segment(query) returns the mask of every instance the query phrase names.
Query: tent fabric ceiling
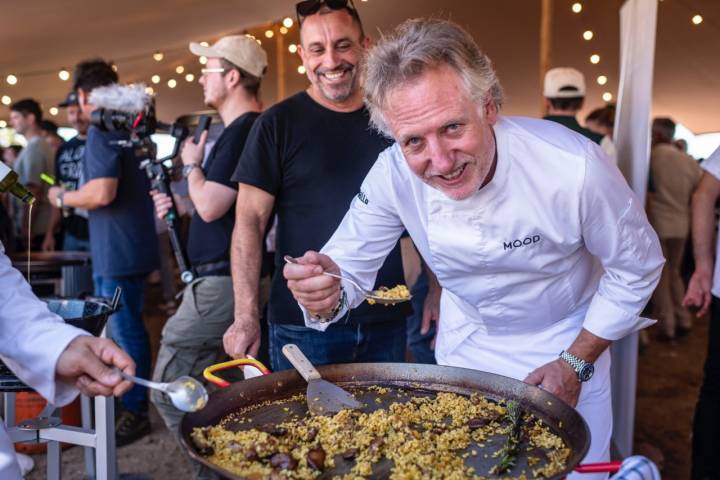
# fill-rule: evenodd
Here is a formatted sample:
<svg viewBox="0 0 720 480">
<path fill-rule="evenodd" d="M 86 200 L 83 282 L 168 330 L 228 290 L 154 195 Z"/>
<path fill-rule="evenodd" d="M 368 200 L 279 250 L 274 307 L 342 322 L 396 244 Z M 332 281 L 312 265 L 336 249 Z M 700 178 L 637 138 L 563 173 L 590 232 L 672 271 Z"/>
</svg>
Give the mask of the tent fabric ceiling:
<svg viewBox="0 0 720 480">
<path fill-rule="evenodd" d="M 60 68 L 71 69 L 78 60 L 98 56 L 117 61 L 122 82 L 148 82 L 154 73 L 163 79 L 156 87 L 159 117 L 166 120 L 203 108 L 201 87 L 195 82 L 189 84 L 173 71 L 178 64 L 197 76 L 200 66 L 186 48 L 189 41 L 212 41 L 225 34 L 247 31 L 262 32 L 267 24 L 294 14 L 293 0 L 128 0 L 121 2 L 78 0 L 3 0 L 0 21 L 0 96 L 8 95 L 14 100 L 31 96 L 41 101 L 46 110 L 63 99 L 71 85 L 56 76 Z M 355 0 L 368 33 L 375 38 L 407 18 L 422 16 L 438 16 L 455 20 L 470 30 L 479 44 L 492 58 L 506 92 L 505 114 L 541 115 L 539 48 L 540 0 L 447 0 L 440 2 L 425 0 Z M 720 130 L 720 62 L 716 61 L 720 38 L 720 2 L 713 0 L 664 0 L 659 3 L 653 114 L 671 116 L 697 133 Z M 585 73 L 588 87 L 585 112 L 602 105 L 601 93 L 608 91 L 615 95 L 618 85 L 619 43 L 619 9 L 623 0 L 584 0 L 581 14 L 571 13 L 571 0 L 554 0 L 551 65 L 575 66 Z M 287 51 L 287 44 L 298 41 L 296 25 L 284 40 L 282 54 L 286 77 L 286 95 L 306 88 L 307 80 L 295 71 L 300 61 Z M 277 38 L 269 39 L 259 36 L 269 54 L 270 68 L 262 91 L 266 106 L 277 100 Z M 11 73 L 19 77 L 18 85 L 8 85 L 4 78 Z M 163 62 L 155 62 L 150 54 L 157 50 L 165 52 Z M 697 27 L 689 19 L 698 12 L 706 19 Z M 599 65 L 591 65 L 588 59 L 593 52 L 602 56 Z M 600 74 L 608 76 L 608 84 L 600 87 L 594 80 Z M 582 40 L 582 32 L 589 29 L 596 34 L 590 42 Z M 170 90 L 164 82 L 177 77 L 178 87 Z M 8 119 L 8 107 L 1 105 L 0 119 Z M 22 75 L 40 71 L 50 72 L 42 75 Z M 61 123 L 65 120 L 61 114 L 54 119 Z"/>
</svg>

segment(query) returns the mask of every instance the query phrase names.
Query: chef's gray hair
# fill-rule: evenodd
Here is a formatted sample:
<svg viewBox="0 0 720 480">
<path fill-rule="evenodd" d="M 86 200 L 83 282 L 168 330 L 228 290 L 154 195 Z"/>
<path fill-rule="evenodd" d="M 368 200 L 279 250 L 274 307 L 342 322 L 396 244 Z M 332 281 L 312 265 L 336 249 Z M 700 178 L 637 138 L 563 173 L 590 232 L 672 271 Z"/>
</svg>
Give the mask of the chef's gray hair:
<svg viewBox="0 0 720 480">
<path fill-rule="evenodd" d="M 458 25 L 448 21 L 439 19 L 411 19 L 404 22 L 370 49 L 365 65 L 364 98 L 370 113 L 372 125 L 383 134 L 391 136 L 383 111 L 388 94 L 397 86 L 417 78 L 428 69 L 446 65 L 452 67 L 460 76 L 470 96 L 480 105 L 491 99 L 499 110 L 503 101 L 503 93 L 490 59 L 482 52 L 468 33 Z"/>
</svg>

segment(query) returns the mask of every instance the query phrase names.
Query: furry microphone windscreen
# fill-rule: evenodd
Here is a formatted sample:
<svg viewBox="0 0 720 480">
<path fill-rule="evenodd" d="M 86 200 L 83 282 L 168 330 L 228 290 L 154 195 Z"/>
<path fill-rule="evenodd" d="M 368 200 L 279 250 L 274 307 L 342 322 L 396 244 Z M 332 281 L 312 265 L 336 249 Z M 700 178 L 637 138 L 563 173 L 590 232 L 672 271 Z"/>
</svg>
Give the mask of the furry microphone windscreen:
<svg viewBox="0 0 720 480">
<path fill-rule="evenodd" d="M 114 84 L 109 86 L 99 87 L 92 90 L 89 99 L 89 103 L 97 107 L 112 110 L 133 113 L 144 111 L 147 106 L 151 104 L 151 97 L 146 93 L 144 84 L 136 84 L 126 85 Z"/>
</svg>

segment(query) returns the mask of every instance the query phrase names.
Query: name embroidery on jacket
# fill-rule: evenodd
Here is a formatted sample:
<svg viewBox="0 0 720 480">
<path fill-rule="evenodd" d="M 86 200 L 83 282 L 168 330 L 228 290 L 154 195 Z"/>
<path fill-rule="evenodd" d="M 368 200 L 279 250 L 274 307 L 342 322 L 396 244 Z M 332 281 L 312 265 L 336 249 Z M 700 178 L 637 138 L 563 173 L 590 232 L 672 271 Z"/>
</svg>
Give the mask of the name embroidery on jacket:
<svg viewBox="0 0 720 480">
<path fill-rule="evenodd" d="M 369 203 L 369 200 L 365 193 L 362 191 L 360 191 L 357 196 L 357 197 L 360 201 L 366 205 Z"/>
<path fill-rule="evenodd" d="M 519 248 L 525 246 L 531 245 L 537 243 L 541 241 L 541 235 L 531 235 L 533 236 L 528 236 L 522 239 L 518 239 L 507 242 L 503 242 L 504 250 L 511 250 L 514 248 Z"/>
</svg>

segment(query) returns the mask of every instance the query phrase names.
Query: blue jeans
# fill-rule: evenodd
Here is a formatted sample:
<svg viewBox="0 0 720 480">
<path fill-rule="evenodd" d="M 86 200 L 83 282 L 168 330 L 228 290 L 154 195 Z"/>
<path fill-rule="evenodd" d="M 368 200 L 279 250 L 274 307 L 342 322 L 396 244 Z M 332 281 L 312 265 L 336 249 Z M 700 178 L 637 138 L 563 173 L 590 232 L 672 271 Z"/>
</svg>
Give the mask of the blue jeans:
<svg viewBox="0 0 720 480">
<path fill-rule="evenodd" d="M 108 325 L 108 336 L 114 340 L 119 346 L 129 354 L 136 364 L 136 376 L 143 378 L 149 378 L 150 372 L 150 351 L 148 335 L 145 328 L 142 315 L 144 299 L 144 275 L 118 277 L 100 276 L 93 276 L 96 296 L 111 298 L 118 286 L 122 289 L 122 295 L 120 301 L 120 310 L 110 317 Z M 148 408 L 148 398 L 147 389 L 135 384 L 122 398 L 122 403 L 125 408 L 136 413 L 147 412 Z"/>
<path fill-rule="evenodd" d="M 77 251 L 90 252 L 90 244 L 89 240 L 84 240 L 77 237 L 69 233 L 65 233 L 63 240 L 63 251 Z"/>
<path fill-rule="evenodd" d="M 303 326 L 269 323 L 269 349 L 272 371 L 279 371 L 293 368 L 281 351 L 284 344 L 295 343 L 314 365 L 360 362 L 404 362 L 406 340 L 405 321 L 351 324 L 333 324 L 324 333 Z"/>
<path fill-rule="evenodd" d="M 413 313 L 407 318 L 407 346 L 411 353 L 416 363 L 431 364 L 435 364 L 436 362 L 434 351 L 429 347 L 435 335 L 436 330 L 435 323 L 431 323 L 428 333 L 424 335 L 420 334 L 422 320 L 424 303 L 428 293 L 428 282 L 425 270 L 422 270 L 415 284 L 412 288 L 411 293 L 412 297 L 411 302 L 413 309 Z"/>
</svg>

